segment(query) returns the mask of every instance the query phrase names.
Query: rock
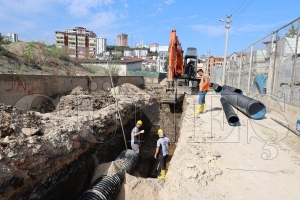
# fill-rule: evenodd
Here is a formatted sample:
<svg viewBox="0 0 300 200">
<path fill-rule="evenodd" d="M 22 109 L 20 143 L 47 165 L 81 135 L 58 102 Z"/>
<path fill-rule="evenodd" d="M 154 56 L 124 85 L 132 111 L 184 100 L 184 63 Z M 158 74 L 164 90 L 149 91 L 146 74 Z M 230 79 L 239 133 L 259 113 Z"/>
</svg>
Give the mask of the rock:
<svg viewBox="0 0 300 200">
<path fill-rule="evenodd" d="M 183 173 L 183 174 L 186 179 L 195 178 L 197 177 L 197 171 L 189 169 L 187 171 L 186 169 Z"/>
<path fill-rule="evenodd" d="M 214 152 L 210 155 L 213 157 L 220 157 L 221 156 L 218 152 Z"/>
<path fill-rule="evenodd" d="M 211 156 L 207 156 L 204 160 L 204 161 L 207 165 L 211 160 L 215 159 Z"/>
<path fill-rule="evenodd" d="M 40 129 L 30 128 L 22 128 L 21 130 L 23 134 L 24 134 L 28 137 L 29 137 L 36 134 L 40 131 Z"/>
<path fill-rule="evenodd" d="M 9 136 L 6 136 L 3 141 L 5 143 L 9 143 Z"/>
<path fill-rule="evenodd" d="M 10 158 L 16 155 L 11 151 L 10 151 L 7 156 Z"/>
<path fill-rule="evenodd" d="M 0 160 L 4 159 L 3 158 L 3 157 L 0 153 Z"/>
<path fill-rule="evenodd" d="M 209 181 L 213 181 L 213 178 L 212 177 L 208 177 L 207 180 Z"/>
<path fill-rule="evenodd" d="M 196 166 L 192 163 L 187 163 L 186 166 L 188 168 L 194 168 Z"/>
<path fill-rule="evenodd" d="M 222 170 L 220 168 L 216 167 L 215 168 L 214 170 L 215 174 L 220 175 L 222 174 Z"/>
<path fill-rule="evenodd" d="M 201 178 L 200 183 L 202 186 L 206 186 L 207 185 L 207 181 L 203 179 L 202 180 Z"/>
<path fill-rule="evenodd" d="M 206 171 L 204 171 L 206 170 L 200 167 L 198 167 L 198 172 L 201 174 L 205 174 Z"/>
</svg>

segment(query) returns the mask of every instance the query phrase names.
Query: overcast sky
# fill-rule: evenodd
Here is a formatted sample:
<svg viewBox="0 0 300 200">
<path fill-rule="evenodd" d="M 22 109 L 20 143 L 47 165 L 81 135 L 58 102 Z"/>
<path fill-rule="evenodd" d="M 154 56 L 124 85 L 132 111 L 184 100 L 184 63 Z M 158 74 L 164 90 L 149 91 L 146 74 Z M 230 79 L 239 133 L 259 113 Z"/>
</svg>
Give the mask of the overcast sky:
<svg viewBox="0 0 300 200">
<path fill-rule="evenodd" d="M 65 31 L 66 29 L 80 26 L 94 31 L 98 37 L 102 37 L 107 38 L 108 45 L 115 45 L 117 35 L 121 33 L 127 33 L 129 37 L 129 46 L 139 43 L 143 39 L 145 44 L 150 44 L 155 42 L 161 45 L 169 45 L 169 32 L 173 29 L 177 29 L 177 34 L 184 50 L 188 47 L 196 47 L 198 50 L 198 54 L 206 54 L 209 49 L 212 55 L 223 56 L 225 43 L 225 24 L 219 21 L 220 18 L 226 21 L 226 15 L 231 15 L 232 22 L 229 31 L 228 50 L 228 54 L 244 49 L 254 42 L 266 35 L 292 21 L 300 16 L 300 0 L 214 0 L 121 0 L 0 0 L 0 33 L 4 35 L 10 32 L 18 33 L 20 40 L 27 41 L 41 41 L 51 44 L 55 43 L 55 31 Z"/>
</svg>

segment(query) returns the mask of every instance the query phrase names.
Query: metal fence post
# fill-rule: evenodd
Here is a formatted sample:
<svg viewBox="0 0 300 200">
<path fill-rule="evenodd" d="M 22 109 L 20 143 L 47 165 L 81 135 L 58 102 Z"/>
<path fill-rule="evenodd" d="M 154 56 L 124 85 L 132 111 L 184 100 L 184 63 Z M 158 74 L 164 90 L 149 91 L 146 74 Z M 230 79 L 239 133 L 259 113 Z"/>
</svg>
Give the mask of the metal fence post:
<svg viewBox="0 0 300 200">
<path fill-rule="evenodd" d="M 240 58 L 239 69 L 238 82 L 238 88 L 240 88 L 241 73 L 242 62 L 243 56 L 243 52 L 240 52 Z"/>
<path fill-rule="evenodd" d="M 272 91 L 272 87 L 273 75 L 274 71 L 273 67 L 272 62 L 276 62 L 272 60 L 273 49 L 274 39 L 274 32 L 272 35 L 270 49 L 271 47 L 270 52 L 270 59 L 269 68 L 268 75 L 267 90 L 266 88 L 267 93 L 271 94 L 272 93 L 271 89 Z"/>
<path fill-rule="evenodd" d="M 300 25 L 300 19 L 298 19 L 298 26 L 296 34 L 296 45 L 295 54 L 293 62 L 293 66 L 291 67 L 293 67 L 292 74 L 293 72 L 292 76 L 291 85 L 290 100 L 290 104 L 292 104 L 294 93 L 295 78 L 296 70 L 296 60 L 298 56 L 298 43 L 299 39 Z"/>
<path fill-rule="evenodd" d="M 249 73 L 248 76 L 248 82 L 247 91 L 250 92 L 250 84 L 251 74 L 252 66 L 252 62 L 253 58 L 252 60 L 253 52 L 253 45 L 251 45 L 250 60 L 249 72 L 247 73 Z"/>
<path fill-rule="evenodd" d="M 276 33 L 276 40 L 275 40 L 276 42 L 274 56 L 273 69 L 272 82 L 271 86 L 272 84 L 272 93 L 270 94 L 274 95 L 275 93 L 275 86 L 277 75 L 277 67 L 276 63 L 277 59 L 277 51 L 278 47 L 277 49 L 278 46 L 277 41 L 278 43 L 277 37 L 278 39 L 278 30 Z"/>
</svg>

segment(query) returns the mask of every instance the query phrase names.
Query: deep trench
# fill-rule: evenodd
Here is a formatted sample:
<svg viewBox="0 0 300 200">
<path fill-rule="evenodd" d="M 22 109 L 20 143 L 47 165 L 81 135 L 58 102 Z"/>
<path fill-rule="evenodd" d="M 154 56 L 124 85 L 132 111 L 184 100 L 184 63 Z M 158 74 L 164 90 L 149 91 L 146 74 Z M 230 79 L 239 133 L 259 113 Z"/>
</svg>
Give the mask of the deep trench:
<svg viewBox="0 0 300 200">
<path fill-rule="evenodd" d="M 52 171 L 51 175 L 45 175 L 45 176 L 40 184 L 34 186 L 34 190 L 27 190 L 26 188 L 17 195 L 13 195 L 11 199 L 78 199 L 90 186 L 96 167 L 100 164 L 109 162 L 114 160 L 122 151 L 126 149 L 123 136 L 123 132 L 121 127 L 106 136 L 105 140 L 110 142 L 102 143 L 96 143 L 90 148 L 71 163 L 62 167 L 56 171 Z M 132 115 L 127 117 L 127 122 L 123 126 L 126 137 L 126 143 L 128 148 L 131 148 L 130 143 L 131 131 L 135 125 L 137 119 L 143 120 L 143 125 L 141 129 L 145 130 L 142 139 L 142 145 L 140 148 L 139 160 L 134 171 L 133 175 L 146 178 L 154 177 L 153 173 L 157 166 L 158 161 L 154 159 L 154 154 L 156 146 L 156 142 L 158 138 L 157 133 L 158 128 L 162 128 L 167 137 L 169 137 L 172 143 L 177 142 L 179 135 L 179 128 L 178 123 L 180 120 L 184 107 L 184 102 L 177 103 L 176 105 L 162 104 L 158 102 L 141 110 L 133 106 L 130 108 Z M 170 155 L 167 164 L 167 168 L 173 153 L 176 148 L 174 144 L 170 151 Z"/>
</svg>

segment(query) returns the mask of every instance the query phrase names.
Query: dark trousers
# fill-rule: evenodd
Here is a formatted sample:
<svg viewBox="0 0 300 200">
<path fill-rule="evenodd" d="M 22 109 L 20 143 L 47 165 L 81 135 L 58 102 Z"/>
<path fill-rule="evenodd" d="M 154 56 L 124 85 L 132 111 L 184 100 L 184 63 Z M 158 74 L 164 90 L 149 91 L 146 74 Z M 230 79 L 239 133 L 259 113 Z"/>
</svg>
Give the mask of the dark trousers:
<svg viewBox="0 0 300 200">
<path fill-rule="evenodd" d="M 166 163 L 168 156 L 169 155 L 164 156 L 160 155 L 158 156 L 159 164 L 160 165 L 158 171 L 159 173 L 161 170 L 165 170 L 166 168 Z"/>
</svg>

